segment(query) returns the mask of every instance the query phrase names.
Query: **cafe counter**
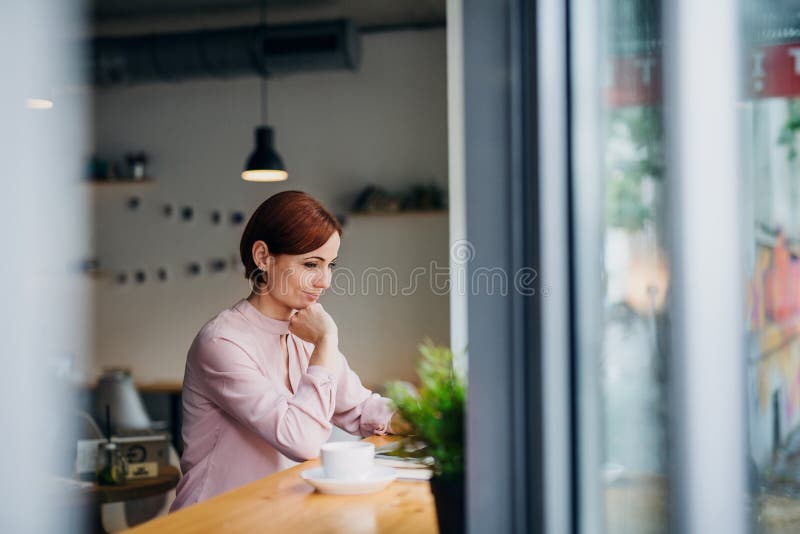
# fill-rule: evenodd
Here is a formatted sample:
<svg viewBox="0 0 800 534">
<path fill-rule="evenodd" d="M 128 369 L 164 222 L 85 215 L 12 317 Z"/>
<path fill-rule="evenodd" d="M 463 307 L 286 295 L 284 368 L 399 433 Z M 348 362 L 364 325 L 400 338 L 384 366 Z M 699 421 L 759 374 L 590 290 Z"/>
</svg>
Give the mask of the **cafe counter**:
<svg viewBox="0 0 800 534">
<path fill-rule="evenodd" d="M 319 459 L 314 459 L 256 481 L 242 487 L 144 524 L 129 531 L 135 534 L 225 532 L 229 533 L 274 532 L 299 532 L 303 534 L 332 533 L 398 533 L 421 534 L 438 532 L 434 502 L 428 482 L 412 481 L 395 481 L 382 491 L 366 495 L 344 496 L 319 494 L 299 476 L 302 471 L 319 466 Z M 375 436 L 366 439 L 378 447 L 389 442 L 392 438 Z"/>
</svg>

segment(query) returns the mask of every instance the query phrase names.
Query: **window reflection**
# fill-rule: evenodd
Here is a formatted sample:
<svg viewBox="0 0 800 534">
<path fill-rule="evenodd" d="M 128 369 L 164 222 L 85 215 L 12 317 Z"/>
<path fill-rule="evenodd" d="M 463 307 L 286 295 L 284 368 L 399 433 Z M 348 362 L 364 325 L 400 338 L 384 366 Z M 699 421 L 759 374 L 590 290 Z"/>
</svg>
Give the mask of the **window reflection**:
<svg viewBox="0 0 800 534">
<path fill-rule="evenodd" d="M 660 3 L 652 0 L 609 0 L 603 3 L 603 16 L 607 23 L 600 35 L 606 72 L 597 97 L 603 131 L 600 136 L 605 198 L 603 245 L 603 273 L 604 319 L 602 323 L 601 371 L 602 417 L 606 533 L 667 533 L 666 357 L 667 299 L 670 280 L 669 262 L 666 253 L 663 123 L 661 103 L 662 71 L 660 28 Z"/>
<path fill-rule="evenodd" d="M 771 0 L 744 0 L 742 4 L 743 49 L 745 68 L 745 87 L 742 111 L 743 200 L 746 288 L 747 404 L 753 520 L 757 532 L 773 534 L 800 531 L 800 161 L 798 157 L 800 125 L 800 7 L 794 2 Z"/>
<path fill-rule="evenodd" d="M 602 66 L 599 83 L 573 87 L 573 99 L 596 102 L 598 157 L 581 147 L 575 152 L 578 162 L 592 157 L 595 169 L 603 169 L 602 177 L 576 173 L 574 187 L 576 205 L 602 201 L 591 196 L 600 180 L 603 186 L 602 262 L 583 253 L 587 237 L 579 232 L 575 252 L 578 263 L 600 265 L 601 273 L 594 280 L 603 303 L 603 319 L 597 329 L 579 335 L 603 339 L 601 344 L 579 353 L 579 364 L 590 370 L 599 359 L 602 402 L 599 443 L 591 445 L 600 450 L 606 532 L 668 532 L 668 481 L 667 369 L 669 320 L 670 258 L 666 255 L 672 222 L 666 219 L 669 184 L 664 181 L 661 30 L 661 2 L 654 0 L 603 0 L 600 5 L 596 50 L 575 50 L 580 59 L 590 57 Z M 766 534 L 800 532 L 800 4 L 792 0 L 740 0 L 743 95 L 739 111 L 742 127 L 741 152 L 729 155 L 742 163 L 741 230 L 745 252 L 746 294 L 746 415 L 748 420 L 750 493 L 749 507 L 755 532 Z M 576 209 L 576 228 L 592 227 L 588 215 Z M 579 291 L 590 296 L 595 288 L 582 277 Z M 731 410 L 741 410 L 742 399 L 731 399 Z M 574 129 L 580 131 L 583 117 L 576 115 Z M 725 270 L 729 265 L 708 265 L 709 269 Z"/>
</svg>

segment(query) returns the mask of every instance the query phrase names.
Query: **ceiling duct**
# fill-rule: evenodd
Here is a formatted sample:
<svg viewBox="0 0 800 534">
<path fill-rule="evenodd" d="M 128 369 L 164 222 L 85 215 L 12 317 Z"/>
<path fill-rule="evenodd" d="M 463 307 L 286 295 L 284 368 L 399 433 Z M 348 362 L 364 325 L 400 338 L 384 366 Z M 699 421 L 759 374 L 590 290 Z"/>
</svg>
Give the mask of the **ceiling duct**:
<svg viewBox="0 0 800 534">
<path fill-rule="evenodd" d="M 360 45 L 358 28 L 350 19 L 270 26 L 255 26 L 173 33 L 117 37 L 102 37 L 92 40 L 91 78 L 96 85 L 107 86 L 159 82 L 172 82 L 201 78 L 226 78 L 251 75 L 277 74 L 336 69 L 357 69 L 360 61 Z"/>
</svg>

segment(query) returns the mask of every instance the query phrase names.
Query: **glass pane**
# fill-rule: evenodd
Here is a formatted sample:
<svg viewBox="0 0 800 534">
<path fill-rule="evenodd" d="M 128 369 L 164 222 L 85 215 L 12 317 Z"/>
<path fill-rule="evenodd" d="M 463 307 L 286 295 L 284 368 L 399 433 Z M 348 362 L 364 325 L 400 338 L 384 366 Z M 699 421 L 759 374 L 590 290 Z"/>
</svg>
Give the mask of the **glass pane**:
<svg viewBox="0 0 800 534">
<path fill-rule="evenodd" d="M 744 243 L 745 247 L 747 351 L 746 366 L 750 480 L 754 531 L 767 534 L 800 532 L 800 258 L 800 138 L 800 6 L 784 0 L 742 0 L 745 89 L 741 109 L 742 127 Z"/>
<path fill-rule="evenodd" d="M 668 313 L 667 299 L 670 277 L 667 249 L 661 94 L 660 2 L 651 0 L 602 0 L 592 8 L 589 3 L 573 0 L 574 65 L 572 97 L 575 113 L 573 121 L 574 170 L 573 198 L 576 234 L 575 251 L 577 275 L 579 398 L 597 399 L 597 410 L 588 405 L 581 416 L 577 439 L 581 448 L 580 485 L 599 495 L 585 495 L 582 504 L 582 514 L 596 517 L 608 533 L 659 533 L 668 531 L 667 491 L 666 368 Z"/>
</svg>

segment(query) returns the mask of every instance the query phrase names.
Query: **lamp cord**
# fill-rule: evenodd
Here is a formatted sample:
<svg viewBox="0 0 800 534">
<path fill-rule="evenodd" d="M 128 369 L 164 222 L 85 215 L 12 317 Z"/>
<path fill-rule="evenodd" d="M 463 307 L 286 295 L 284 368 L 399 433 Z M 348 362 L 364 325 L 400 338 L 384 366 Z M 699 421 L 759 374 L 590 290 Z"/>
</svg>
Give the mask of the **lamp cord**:
<svg viewBox="0 0 800 534">
<path fill-rule="evenodd" d="M 263 39 L 262 60 L 262 67 L 260 84 L 261 102 L 261 117 L 263 126 L 267 126 L 267 77 L 266 58 L 267 52 L 266 48 L 267 22 L 266 16 L 267 6 L 267 0 L 262 0 L 261 3 L 260 16 L 260 20 L 262 28 Z"/>
</svg>

